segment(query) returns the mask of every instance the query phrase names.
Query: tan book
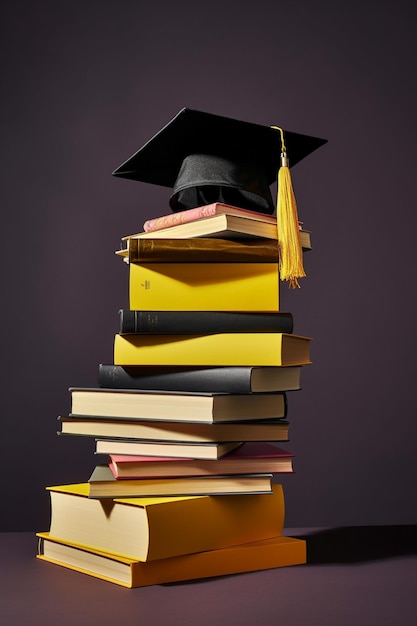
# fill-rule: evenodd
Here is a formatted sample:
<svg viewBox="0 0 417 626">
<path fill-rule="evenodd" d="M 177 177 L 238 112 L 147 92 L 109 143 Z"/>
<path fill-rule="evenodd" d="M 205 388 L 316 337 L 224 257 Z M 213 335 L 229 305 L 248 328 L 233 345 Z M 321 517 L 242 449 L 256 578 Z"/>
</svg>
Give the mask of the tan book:
<svg viewBox="0 0 417 626">
<path fill-rule="evenodd" d="M 97 465 L 89 480 L 88 498 L 111 498 L 191 496 L 207 495 L 212 496 L 238 494 L 251 494 L 272 493 L 271 482 L 272 474 L 264 474 L 217 475 L 164 477 L 132 479 L 116 479 L 107 465 Z"/>
<path fill-rule="evenodd" d="M 183 422 L 211 423 L 244 421 L 258 419 L 281 418 L 286 416 L 286 397 L 284 393 L 247 394 L 174 392 L 93 388 L 77 388 L 73 387 L 69 389 L 71 397 L 71 414 L 76 415 L 127 419 L 156 420 Z"/>
<path fill-rule="evenodd" d="M 204 444 L 214 442 L 273 441 L 288 441 L 289 423 L 283 419 L 252 422 L 223 423 L 210 424 L 187 422 L 188 423 L 161 421 L 119 420 L 104 418 L 95 418 L 91 416 L 71 416 L 59 418 L 62 434 L 89 436 L 101 439 L 105 438 L 136 439 L 152 442 L 175 442 L 179 443 Z"/>
<path fill-rule="evenodd" d="M 166 457 L 179 459 L 190 458 L 197 460 L 206 460 L 215 461 L 221 458 L 226 454 L 240 446 L 242 442 L 225 442 L 187 443 L 160 441 L 153 441 L 125 439 L 97 439 L 95 445 L 97 454 L 138 455 L 146 457 Z"/>
<path fill-rule="evenodd" d="M 122 240 L 126 247 L 115 253 L 123 256 L 127 256 L 129 243 L 131 239 L 184 238 L 211 237 L 223 239 L 225 238 L 238 239 L 251 238 L 256 237 L 277 240 L 277 230 L 276 219 L 272 222 L 268 222 L 242 216 L 227 214 L 221 214 L 194 221 L 181 224 L 155 231 L 149 232 L 140 232 L 123 237 Z M 310 231 L 300 230 L 300 241 L 303 248 L 307 250 L 311 248 Z"/>
</svg>

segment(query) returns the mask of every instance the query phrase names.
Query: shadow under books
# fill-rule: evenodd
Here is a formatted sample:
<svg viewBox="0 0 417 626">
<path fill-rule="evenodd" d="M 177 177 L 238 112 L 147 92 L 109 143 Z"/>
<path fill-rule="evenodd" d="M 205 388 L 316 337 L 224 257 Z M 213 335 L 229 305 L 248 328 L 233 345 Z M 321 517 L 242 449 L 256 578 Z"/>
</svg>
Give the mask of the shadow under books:
<svg viewBox="0 0 417 626">
<path fill-rule="evenodd" d="M 295 538 L 307 540 L 307 561 L 306 565 L 296 567 L 307 567 L 311 565 L 340 564 L 355 564 L 400 557 L 417 555 L 417 525 L 392 525 L 388 526 L 358 526 L 342 527 L 320 530 L 306 534 L 290 534 Z M 187 585 L 197 585 L 208 581 L 205 578 L 185 581 Z M 174 586 L 184 584 L 184 582 L 164 583 L 164 586 Z M 239 576 L 244 574 L 236 573 L 229 576 Z M 209 580 L 215 580 L 223 577 L 213 577 Z"/>
<path fill-rule="evenodd" d="M 413 555 L 417 555 L 417 525 L 389 525 L 387 526 L 356 526 L 342 527 L 320 530 L 310 534 L 293 536 L 307 541 L 307 564 L 341 564 L 358 563 Z"/>
</svg>

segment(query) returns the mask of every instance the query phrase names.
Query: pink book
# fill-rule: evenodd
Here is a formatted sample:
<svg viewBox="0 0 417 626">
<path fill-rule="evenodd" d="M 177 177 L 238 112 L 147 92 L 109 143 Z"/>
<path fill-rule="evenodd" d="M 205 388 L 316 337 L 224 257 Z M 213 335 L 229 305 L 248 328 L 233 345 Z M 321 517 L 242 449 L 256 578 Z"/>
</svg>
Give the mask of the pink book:
<svg viewBox="0 0 417 626">
<path fill-rule="evenodd" d="M 247 442 L 219 459 L 213 460 L 205 460 L 185 458 L 116 455 L 110 455 L 110 461 L 109 466 L 116 479 L 163 477 L 194 476 L 229 474 L 262 473 L 293 473 L 292 460 L 295 454 L 269 443 L 257 442 Z"/>
<path fill-rule="evenodd" d="M 239 208 L 220 203 L 215 203 L 186 210 L 181 212 L 173 213 L 145 221 L 142 228 L 146 232 L 151 232 L 184 223 L 194 221 L 221 214 L 226 214 L 244 217 L 270 223 L 276 223 L 276 215 L 269 215 Z"/>
</svg>

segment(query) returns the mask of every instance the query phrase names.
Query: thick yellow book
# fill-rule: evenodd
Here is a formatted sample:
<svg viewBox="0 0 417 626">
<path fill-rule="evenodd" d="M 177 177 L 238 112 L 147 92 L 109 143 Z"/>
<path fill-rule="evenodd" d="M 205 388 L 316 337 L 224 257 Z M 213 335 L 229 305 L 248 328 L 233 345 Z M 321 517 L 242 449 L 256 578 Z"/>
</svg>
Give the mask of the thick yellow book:
<svg viewBox="0 0 417 626">
<path fill-rule="evenodd" d="M 279 310 L 279 272 L 277 263 L 157 263 L 141 264 L 131 263 L 129 267 L 129 305 L 131 310 L 146 310 L 233 311 L 256 311 L 275 312 Z"/>
<path fill-rule="evenodd" d="M 88 497 L 89 483 L 78 484 L 49 487 L 51 499 L 51 519 L 49 532 L 51 537 L 101 551 L 115 553 L 134 560 L 147 561 L 226 547 L 276 537 L 282 534 L 284 519 L 284 497 L 281 485 L 273 485 L 273 494 L 143 498 L 92 499 Z"/>
<path fill-rule="evenodd" d="M 114 365 L 170 365 L 207 366 L 284 366 L 305 365 L 310 363 L 310 338 L 292 334 L 278 333 L 220 333 L 207 335 L 144 335 L 132 334 L 124 335 L 116 334 L 114 344 Z"/>
<path fill-rule="evenodd" d="M 52 538 L 48 533 L 37 533 L 39 540 L 38 553 L 37 557 L 42 560 L 129 588 L 184 581 L 297 565 L 306 563 L 306 541 L 282 536 L 226 548 L 146 562 L 142 562 L 115 554 L 111 554 L 90 548 Z"/>
</svg>

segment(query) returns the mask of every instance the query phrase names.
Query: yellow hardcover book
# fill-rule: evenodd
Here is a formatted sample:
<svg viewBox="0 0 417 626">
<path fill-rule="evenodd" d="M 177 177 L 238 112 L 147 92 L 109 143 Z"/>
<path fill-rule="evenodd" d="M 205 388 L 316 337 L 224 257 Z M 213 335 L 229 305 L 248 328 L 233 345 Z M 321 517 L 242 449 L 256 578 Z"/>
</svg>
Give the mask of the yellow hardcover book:
<svg viewBox="0 0 417 626">
<path fill-rule="evenodd" d="M 119 498 L 102 500 L 89 498 L 89 483 L 49 487 L 51 507 L 50 537 L 141 561 L 147 561 L 226 547 L 274 537 L 281 535 L 284 521 L 284 497 L 281 485 L 273 485 L 273 494 L 142 498 Z"/>
<path fill-rule="evenodd" d="M 115 554 L 111 554 L 88 547 L 84 547 L 50 537 L 49 533 L 41 532 L 36 534 L 39 539 L 38 558 L 91 576 L 129 588 L 184 581 L 297 565 L 306 563 L 306 544 L 305 540 L 282 536 L 226 548 L 146 562 L 141 562 Z"/>
<path fill-rule="evenodd" d="M 169 365 L 206 366 L 283 366 L 304 365 L 310 363 L 310 338 L 292 334 L 278 333 L 220 333 L 207 335 L 116 335 L 114 345 L 114 365 Z"/>
<path fill-rule="evenodd" d="M 279 275 L 277 263 L 159 263 L 141 264 L 131 263 L 129 267 L 129 301 L 131 310 L 146 310 L 237 311 L 279 311 Z"/>
</svg>

